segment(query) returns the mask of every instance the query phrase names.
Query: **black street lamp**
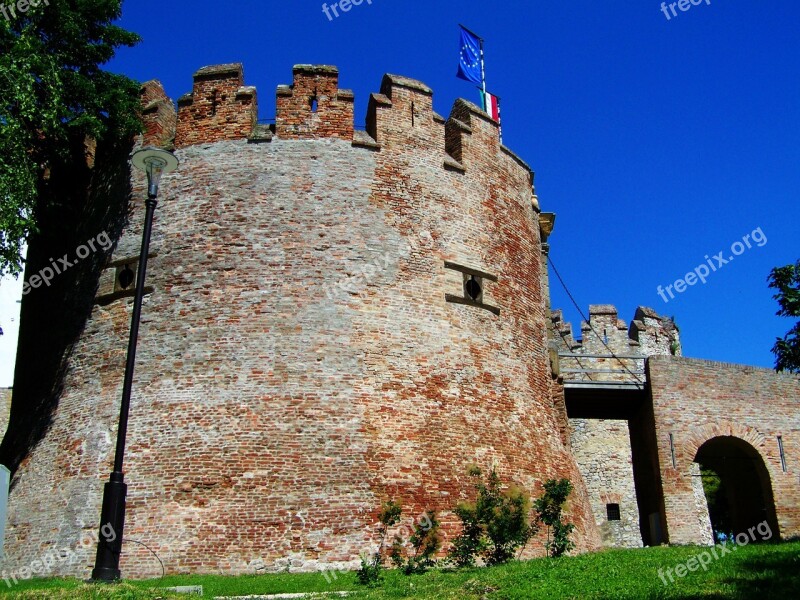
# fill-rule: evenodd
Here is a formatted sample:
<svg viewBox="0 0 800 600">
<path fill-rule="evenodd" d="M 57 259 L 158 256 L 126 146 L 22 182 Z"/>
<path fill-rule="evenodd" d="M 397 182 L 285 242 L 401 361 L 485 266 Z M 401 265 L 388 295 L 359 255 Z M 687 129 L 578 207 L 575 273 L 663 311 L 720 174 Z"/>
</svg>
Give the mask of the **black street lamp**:
<svg viewBox="0 0 800 600">
<path fill-rule="evenodd" d="M 158 148 L 148 147 L 135 152 L 132 158 L 133 167 L 146 171 L 148 180 L 148 195 L 141 249 L 138 266 L 133 311 L 132 315 L 117 436 L 114 469 L 105 485 L 95 565 L 92 574 L 92 581 L 115 581 L 120 579 L 119 561 L 122 547 L 125 512 L 125 502 L 127 486 L 124 482 L 123 463 L 140 318 L 153 218 L 161 176 L 176 169 L 179 161 L 172 153 Z"/>
</svg>

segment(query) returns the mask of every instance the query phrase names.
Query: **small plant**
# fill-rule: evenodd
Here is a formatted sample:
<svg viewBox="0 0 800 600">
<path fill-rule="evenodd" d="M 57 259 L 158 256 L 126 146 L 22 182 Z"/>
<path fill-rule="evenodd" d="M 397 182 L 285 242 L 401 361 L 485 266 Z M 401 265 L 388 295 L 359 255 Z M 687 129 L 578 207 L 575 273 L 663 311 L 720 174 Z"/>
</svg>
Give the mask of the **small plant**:
<svg viewBox="0 0 800 600">
<path fill-rule="evenodd" d="M 361 566 L 356 573 L 357 579 L 360 584 L 370 586 L 376 585 L 380 580 L 383 567 L 383 550 L 388 529 L 399 521 L 402 511 L 401 505 L 398 502 L 390 501 L 384 505 L 378 517 L 380 523 L 379 528 L 380 541 L 378 549 L 370 560 L 365 556 L 361 556 Z"/>
<path fill-rule="evenodd" d="M 414 550 L 413 555 L 406 555 L 402 538 L 398 534 L 395 538 L 389 555 L 394 565 L 400 569 L 407 575 L 424 573 L 428 569 L 435 566 L 434 556 L 441 546 L 441 537 L 439 533 L 440 524 L 433 511 L 427 511 L 422 520 L 414 524 L 414 531 L 408 540 Z"/>
<path fill-rule="evenodd" d="M 513 485 L 503 492 L 499 476 L 493 469 L 485 483 L 479 480 L 474 484 L 478 494 L 474 503 L 461 503 L 453 510 L 462 521 L 462 534 L 455 538 L 447 558 L 457 567 L 467 567 L 474 566 L 478 557 L 490 566 L 510 561 L 538 530 L 537 524 L 529 524 L 530 501 L 527 494 Z M 479 479 L 483 473 L 476 467 L 472 467 L 468 474 Z"/>
<path fill-rule="evenodd" d="M 356 574 L 358 583 L 367 586 L 376 586 L 380 580 L 382 567 L 380 561 L 370 560 L 365 556 L 361 555 L 361 565 Z"/>
<path fill-rule="evenodd" d="M 434 556 L 441 546 L 441 537 L 439 533 L 440 524 L 434 511 L 426 511 L 421 519 L 414 524 L 414 530 L 408 541 L 413 549 L 413 554 L 406 553 L 404 541 L 400 535 L 395 536 L 388 555 L 394 565 L 399 568 L 407 575 L 424 572 L 435 564 Z M 358 582 L 363 585 L 374 586 L 380 581 L 383 568 L 385 540 L 389 529 L 400 521 L 402 510 L 401 504 L 392 500 L 384 505 L 378 517 L 380 524 L 379 529 L 380 541 L 378 549 L 372 557 L 362 556 L 360 569 L 356 573 Z"/>
<path fill-rule="evenodd" d="M 567 498 L 574 488 L 568 479 L 550 479 L 544 483 L 545 493 L 533 503 L 538 515 L 538 519 L 548 527 L 546 548 L 548 555 L 553 558 L 562 556 L 574 547 L 574 543 L 568 538 L 575 528 L 574 524 L 561 522 L 562 510 Z M 552 542 L 550 537 L 551 529 L 553 533 Z"/>
</svg>

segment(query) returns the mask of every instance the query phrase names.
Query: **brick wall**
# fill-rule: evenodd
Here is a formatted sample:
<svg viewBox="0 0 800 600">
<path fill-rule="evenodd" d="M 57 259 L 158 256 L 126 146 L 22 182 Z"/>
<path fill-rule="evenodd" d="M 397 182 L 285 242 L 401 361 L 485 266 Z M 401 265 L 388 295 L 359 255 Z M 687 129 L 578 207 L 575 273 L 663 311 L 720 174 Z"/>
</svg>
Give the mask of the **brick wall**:
<svg viewBox="0 0 800 600">
<path fill-rule="evenodd" d="M 763 461 L 769 482 L 765 490 L 774 498 L 775 513 L 781 537 L 786 538 L 800 535 L 800 413 L 798 406 L 800 395 L 800 377 L 784 374 L 777 374 L 772 370 L 693 359 L 661 356 L 649 359 L 649 377 L 651 385 L 658 451 L 669 541 L 675 544 L 708 542 L 702 509 L 698 509 L 692 469 L 699 449 L 707 442 L 722 437 L 745 441 L 759 463 Z M 777 438 L 782 435 L 787 468 L 784 473 L 781 463 Z M 675 464 L 673 468 L 670 433 L 673 437 Z"/>
<path fill-rule="evenodd" d="M 678 332 L 671 320 L 646 307 L 638 307 L 629 326 L 619 318 L 617 309 L 611 305 L 590 305 L 589 320 L 581 323 L 581 339 L 574 338 L 571 324 L 564 321 L 561 310 L 552 311 L 550 321 L 550 345 L 557 358 L 560 376 L 566 387 L 565 400 L 570 417 L 571 445 L 591 498 L 594 516 L 607 547 L 634 547 L 658 544 L 662 539 L 659 534 L 661 503 L 651 409 L 646 391 L 645 357 L 649 354 L 681 352 Z M 607 504 L 620 504 L 620 521 L 608 521 Z M 628 385 L 626 392 L 616 389 Z"/>
<path fill-rule="evenodd" d="M 240 63 L 204 67 L 194 74 L 193 91 L 178 99 L 178 118 L 175 136 L 175 147 L 182 148 L 196 144 L 248 138 L 253 134 L 258 115 L 256 91 L 254 87 L 244 86 L 243 69 Z"/>
<path fill-rule="evenodd" d="M 0 431 L 4 434 L 7 428 L 11 404 L 12 390 L 9 388 L 0 388 Z"/>
<path fill-rule="evenodd" d="M 160 82 L 152 80 L 143 84 L 141 89 L 142 119 L 144 124 L 143 145 L 150 145 L 163 148 L 172 148 L 174 144 L 177 116 L 172 100 L 168 98 Z"/>
<path fill-rule="evenodd" d="M 497 124 L 471 103 L 458 100 L 448 121 L 432 112 L 431 92 L 423 83 L 388 75 L 368 108 L 368 132 L 349 133 L 343 124 L 350 100 L 338 87 L 338 74 L 329 68 L 296 67 L 293 88 L 280 87 L 275 136 L 252 137 L 255 91 L 244 86 L 238 64 L 199 70 L 192 95 L 180 101 L 175 143 L 182 167 L 164 178 L 156 217 L 139 345 L 125 468 L 129 489 L 126 537 L 144 542 L 160 556 L 169 573 L 234 573 L 356 565 L 374 541 L 379 504 L 393 498 L 403 501 L 410 516 L 429 508 L 441 511 L 448 536 L 456 531 L 451 508 L 469 492 L 468 464 L 491 468 L 538 496 L 546 479 L 566 476 L 577 485 L 566 514 L 577 526 L 578 551 L 597 548 L 600 540 L 578 469 L 563 438 L 563 414 L 554 408 L 541 269 L 539 217 L 533 203 L 531 170 L 499 142 Z M 27 564 L 51 546 L 72 546 L 97 527 L 102 484 L 110 469 L 132 301 L 113 293 L 117 266 L 136 255 L 140 239 L 145 177 L 133 174 L 131 218 L 98 285 L 98 301 L 69 357 L 63 394 L 45 437 L 16 473 L 7 540 L 10 568 Z M 484 299 L 501 313 L 445 301 L 445 294 L 463 295 L 461 274 L 445 267 L 445 260 L 497 276 L 497 282 L 485 281 Z M 121 564 L 125 576 L 158 576 L 161 566 L 146 549 L 127 543 Z M 89 547 L 78 566 L 58 565 L 52 574 L 87 574 L 94 559 Z M 317 89 L 317 113 L 305 108 L 311 88 Z M 527 555 L 542 554 L 543 535 L 528 546 Z M 149 137 L 167 139 L 169 134 L 154 125 Z M 328 111 L 336 113 L 329 126 L 317 120 Z"/>
<path fill-rule="evenodd" d="M 276 134 L 281 139 L 297 139 L 336 138 L 350 141 L 353 137 L 354 125 L 354 96 L 352 90 L 338 90 L 338 70 L 332 66 L 296 65 L 293 70 L 294 80 L 292 86 L 279 86 L 277 94 Z"/>
</svg>

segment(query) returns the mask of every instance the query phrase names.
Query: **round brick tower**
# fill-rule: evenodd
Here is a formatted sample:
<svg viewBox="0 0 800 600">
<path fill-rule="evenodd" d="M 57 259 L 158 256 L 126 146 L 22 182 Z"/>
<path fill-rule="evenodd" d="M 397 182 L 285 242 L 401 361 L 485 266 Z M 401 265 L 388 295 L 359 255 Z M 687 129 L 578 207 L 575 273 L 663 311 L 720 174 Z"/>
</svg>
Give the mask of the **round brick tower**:
<svg viewBox="0 0 800 600">
<path fill-rule="evenodd" d="M 566 415 L 548 359 L 540 216 L 530 168 L 499 142 L 498 124 L 470 102 L 457 100 L 448 120 L 433 112 L 431 90 L 419 82 L 389 74 L 369 101 L 366 131 L 353 130 L 353 92 L 338 89 L 338 72 L 334 67 L 296 65 L 293 85 L 278 87 L 275 125 L 258 125 L 255 88 L 244 86 L 241 64 L 207 67 L 195 73 L 193 92 L 179 99 L 177 116 L 157 81 L 144 85 L 145 144 L 174 145 L 181 167 L 164 178 L 155 220 L 124 467 L 129 488 L 122 570 L 125 577 L 160 575 L 159 562 L 137 540 L 156 552 L 169 572 L 239 573 L 286 568 L 309 570 L 355 565 L 376 539 L 376 515 L 383 501 L 402 500 L 407 518 L 430 508 L 441 512 L 448 535 L 457 530 L 451 508 L 472 491 L 467 466 L 496 467 L 501 476 L 538 495 L 546 478 L 567 477 L 577 485 L 568 508 L 579 550 L 596 548 L 599 540 L 579 472 L 565 440 Z M 93 546 L 78 541 L 97 529 L 103 484 L 111 468 L 133 287 L 124 277 L 135 271 L 146 191 L 143 175 L 131 174 L 130 218 L 99 281 L 95 305 L 72 352 L 51 427 L 15 474 L 6 547 L 9 569 L 27 565 L 53 547 L 71 547 L 79 559 L 57 561 L 48 574 L 86 575 L 93 562 Z M 542 554 L 539 541 L 528 544 L 528 555 Z"/>
</svg>

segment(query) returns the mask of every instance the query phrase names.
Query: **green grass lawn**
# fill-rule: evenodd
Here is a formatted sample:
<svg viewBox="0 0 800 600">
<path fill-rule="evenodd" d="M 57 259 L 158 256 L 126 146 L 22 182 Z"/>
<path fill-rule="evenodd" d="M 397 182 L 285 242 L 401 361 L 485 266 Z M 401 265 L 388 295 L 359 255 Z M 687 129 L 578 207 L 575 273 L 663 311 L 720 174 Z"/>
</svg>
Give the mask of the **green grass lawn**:
<svg viewBox="0 0 800 600">
<path fill-rule="evenodd" d="M 539 559 L 490 568 L 458 571 L 435 571 L 419 576 L 405 576 L 393 571 L 386 572 L 380 586 L 366 589 L 357 584 L 353 573 L 345 573 L 329 583 L 321 574 L 284 574 L 234 577 L 212 576 L 174 576 L 156 580 L 130 582 L 118 585 L 86 585 L 76 580 L 52 579 L 21 582 L 11 590 L 1 581 L 0 596 L 12 599 L 37 599 L 41 598 L 137 600 L 141 599 L 198 597 L 169 595 L 157 588 L 181 585 L 203 585 L 205 598 L 223 595 L 246 595 L 349 590 L 356 592 L 349 597 L 361 599 L 415 598 L 472 600 L 551 599 L 561 598 L 618 600 L 631 599 L 762 599 L 777 598 L 792 600 L 800 598 L 800 541 L 776 545 L 754 545 L 739 547 L 716 559 L 711 558 L 706 571 L 699 568 L 681 577 L 673 576 L 674 583 L 663 584 L 658 572 L 682 564 L 698 565 L 687 561 L 706 550 L 700 547 L 652 548 L 636 550 L 614 550 L 552 560 Z"/>
</svg>

